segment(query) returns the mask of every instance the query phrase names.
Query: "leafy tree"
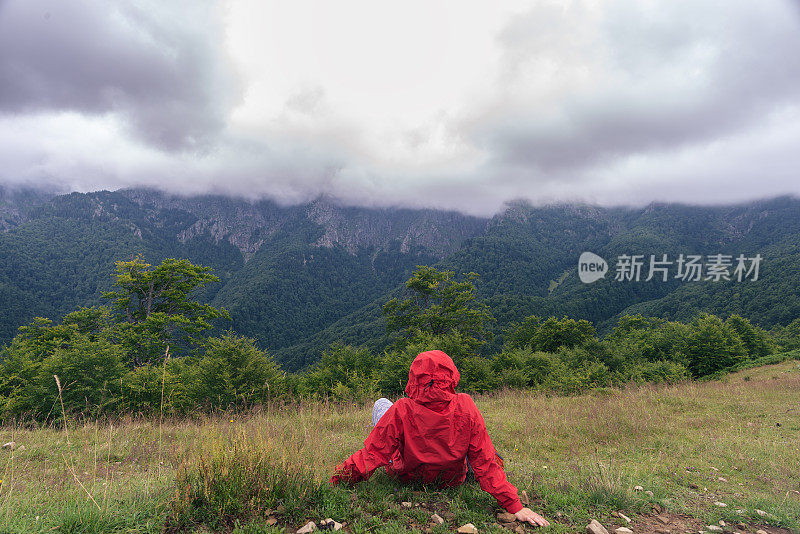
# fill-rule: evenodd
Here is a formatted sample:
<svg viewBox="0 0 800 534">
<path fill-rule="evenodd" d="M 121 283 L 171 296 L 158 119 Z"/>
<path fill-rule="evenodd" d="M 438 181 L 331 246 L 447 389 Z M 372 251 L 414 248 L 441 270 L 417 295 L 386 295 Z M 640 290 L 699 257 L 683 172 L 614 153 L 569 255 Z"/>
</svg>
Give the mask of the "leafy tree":
<svg viewBox="0 0 800 534">
<path fill-rule="evenodd" d="M 800 348 L 800 318 L 794 320 L 789 324 L 785 326 L 777 326 L 770 330 L 770 334 L 781 349 L 787 351 Z"/>
<path fill-rule="evenodd" d="M 747 358 L 747 350 L 735 330 L 726 326 L 718 316 L 703 314 L 692 322 L 686 346 L 686 352 L 689 363 L 688 367 L 692 374 L 697 377 L 708 375 L 734 365 Z"/>
<path fill-rule="evenodd" d="M 193 394 L 197 401 L 215 408 L 225 409 L 234 405 L 246 406 L 279 396 L 283 393 L 282 373 L 273 359 L 256 347 L 253 339 L 239 336 L 229 331 L 220 337 L 207 339 L 205 356 L 197 363 L 197 376 Z"/>
<path fill-rule="evenodd" d="M 378 391 L 378 381 L 377 376 L 380 363 L 366 347 L 356 347 L 338 342 L 334 342 L 323 352 L 321 360 L 316 367 L 312 368 L 304 374 L 304 394 L 320 395 L 331 394 L 336 398 L 344 400 L 374 398 Z"/>
<path fill-rule="evenodd" d="M 513 325 L 511 330 L 506 339 L 507 347 L 512 348 L 530 347 L 534 351 L 554 352 L 561 347 L 571 348 L 585 345 L 592 341 L 596 341 L 596 332 L 594 326 L 587 320 L 576 320 L 565 317 L 559 320 L 554 317 L 550 317 L 544 321 L 534 315 L 526 318 L 522 323 Z"/>
<path fill-rule="evenodd" d="M 121 379 L 121 396 L 119 408 L 122 413 L 130 414 L 155 415 L 161 413 L 174 415 L 184 413 L 196 406 L 190 390 L 194 385 L 194 373 L 187 363 L 187 358 L 169 358 L 159 366 L 147 363 L 126 372 Z"/>
<path fill-rule="evenodd" d="M 475 354 L 490 336 L 486 328 L 493 318 L 487 305 L 476 302 L 474 281 L 478 276 L 474 273 L 467 273 L 464 281 L 455 281 L 453 271 L 440 271 L 430 266 L 419 266 L 405 285 L 410 294 L 402 300 L 392 299 L 384 305 L 383 310 L 389 332 L 395 332 L 399 337 L 395 347 L 400 348 L 422 335 L 437 336 L 445 336 L 455 334 L 459 336 L 466 351 Z"/>
<path fill-rule="evenodd" d="M 118 334 L 120 343 L 125 347 L 133 366 L 160 361 L 169 345 L 171 354 L 180 355 L 201 343 L 201 335 L 213 328 L 212 321 L 219 318 L 230 319 L 227 311 L 197 302 L 194 297 L 202 287 L 211 282 L 218 282 L 219 278 L 213 275 L 209 267 L 195 265 L 186 260 L 166 259 L 155 268 L 136 257 L 136 260 L 116 262 L 116 290 L 103 293 L 104 298 L 111 299 L 119 317 Z"/>
<path fill-rule="evenodd" d="M 750 321 L 738 315 L 733 314 L 725 321 L 726 327 L 733 330 L 741 340 L 750 358 L 756 358 L 765 356 L 774 353 L 776 348 L 775 343 L 771 340 L 766 332 L 757 326 L 752 325 Z"/>
</svg>

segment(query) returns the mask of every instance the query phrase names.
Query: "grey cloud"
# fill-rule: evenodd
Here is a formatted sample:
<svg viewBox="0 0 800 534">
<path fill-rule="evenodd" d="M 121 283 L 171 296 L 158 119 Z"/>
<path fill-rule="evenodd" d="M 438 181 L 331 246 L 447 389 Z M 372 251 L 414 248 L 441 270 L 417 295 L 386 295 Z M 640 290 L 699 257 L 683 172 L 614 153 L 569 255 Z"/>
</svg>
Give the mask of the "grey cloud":
<svg viewBox="0 0 800 534">
<path fill-rule="evenodd" d="M 506 77 L 537 76 L 526 69 L 535 69 L 552 54 L 565 63 L 556 70 L 556 78 L 573 67 L 568 62 L 577 58 L 581 63 L 574 68 L 584 68 L 586 62 L 599 68 L 590 90 L 581 85 L 569 87 L 553 109 L 542 109 L 537 102 L 519 102 L 517 107 L 483 117 L 473 131 L 477 140 L 492 151 L 494 164 L 534 168 L 547 173 L 603 165 L 615 159 L 641 153 L 676 149 L 691 143 L 705 142 L 745 129 L 788 102 L 800 103 L 800 55 L 790 51 L 800 50 L 800 24 L 794 10 L 785 2 L 753 3 L 708 1 L 689 4 L 674 2 L 650 3 L 624 1 L 614 2 L 603 13 L 597 36 L 581 37 L 581 27 L 571 27 L 575 13 L 539 7 L 512 22 L 500 38 L 506 52 Z"/>
<path fill-rule="evenodd" d="M 72 111 L 88 114 L 119 113 L 140 139 L 166 149 L 190 148 L 202 145 L 223 128 L 229 107 L 237 93 L 233 78 L 218 48 L 222 35 L 219 23 L 212 20 L 213 9 L 209 3 L 168 3 L 170 10 L 159 4 L 134 5 L 98 0 L 8 0 L 0 5 L 0 113 L 21 114 L 54 111 Z"/>
</svg>

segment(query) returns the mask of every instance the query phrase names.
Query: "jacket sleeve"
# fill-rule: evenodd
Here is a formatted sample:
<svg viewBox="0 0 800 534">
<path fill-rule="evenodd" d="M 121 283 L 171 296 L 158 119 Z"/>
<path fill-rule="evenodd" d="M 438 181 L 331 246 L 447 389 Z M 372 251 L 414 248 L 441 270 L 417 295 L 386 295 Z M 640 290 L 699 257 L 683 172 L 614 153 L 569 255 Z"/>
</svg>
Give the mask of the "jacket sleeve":
<svg viewBox="0 0 800 534">
<path fill-rule="evenodd" d="M 336 466 L 334 474 L 330 481 L 333 486 L 341 482 L 356 483 L 369 478 L 375 469 L 389 464 L 394 453 L 398 449 L 402 439 L 403 429 L 397 407 L 397 402 L 390 407 L 370 433 L 364 443 L 364 447 L 353 454 L 341 464 Z"/>
<path fill-rule="evenodd" d="M 515 513 L 524 508 L 518 496 L 517 489 L 508 481 L 502 465 L 502 460 L 497 456 L 496 451 L 488 434 L 484 420 L 474 402 L 470 402 L 471 407 L 474 411 L 468 453 L 468 459 L 480 484 L 481 489 L 489 493 L 497 499 L 498 503 L 510 513 Z"/>
</svg>

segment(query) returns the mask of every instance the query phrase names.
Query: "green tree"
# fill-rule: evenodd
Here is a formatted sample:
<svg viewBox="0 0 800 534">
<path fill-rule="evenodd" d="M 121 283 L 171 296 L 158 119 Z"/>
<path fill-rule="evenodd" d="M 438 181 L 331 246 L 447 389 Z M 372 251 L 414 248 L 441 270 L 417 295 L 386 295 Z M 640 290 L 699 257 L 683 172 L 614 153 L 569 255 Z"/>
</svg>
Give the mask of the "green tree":
<svg viewBox="0 0 800 534">
<path fill-rule="evenodd" d="M 474 281 L 479 275 L 467 272 L 463 281 L 455 281 L 453 271 L 440 271 L 430 266 L 419 266 L 405 285 L 409 294 L 404 300 L 392 299 L 384 305 L 383 312 L 389 332 L 394 332 L 398 337 L 395 347 L 400 349 L 422 335 L 435 336 L 445 336 L 458 335 L 467 353 L 476 353 L 491 335 L 486 328 L 488 323 L 494 320 L 488 307 L 484 304 L 476 301 Z"/>
<path fill-rule="evenodd" d="M 225 409 L 233 405 L 246 406 L 265 401 L 272 397 L 279 397 L 283 392 L 283 374 L 272 358 L 256 347 L 253 339 L 239 336 L 229 331 L 220 337 L 207 339 L 205 356 L 197 363 L 197 375 L 193 395 L 196 401 L 209 407 Z"/>
<path fill-rule="evenodd" d="M 688 368 L 695 377 L 704 376 L 737 364 L 747 358 L 747 350 L 736 332 L 731 328 L 726 327 L 725 323 L 717 316 L 707 314 L 703 314 L 692 322 L 686 346 L 686 352 L 689 363 Z"/>
<path fill-rule="evenodd" d="M 565 317 L 561 320 L 551 317 L 543 321 L 535 315 L 528 317 L 519 324 L 513 325 L 506 339 L 506 346 L 510 349 L 528 347 L 535 351 L 554 352 L 562 347 L 570 348 L 587 345 L 588 343 L 596 341 L 596 332 L 594 327 L 588 320 L 576 320 Z"/>
<path fill-rule="evenodd" d="M 227 311 L 197 302 L 195 298 L 200 289 L 210 282 L 219 282 L 219 278 L 211 273 L 211 268 L 195 265 L 186 260 L 166 259 L 155 269 L 137 257 L 134 261 L 116 262 L 116 290 L 104 293 L 104 297 L 111 300 L 120 320 L 117 329 L 118 341 L 125 347 L 130 365 L 137 366 L 146 363 L 158 363 L 163 357 L 168 345 L 172 355 L 183 355 L 202 343 L 201 335 L 213 327 L 212 321 L 219 318 L 231 319 Z"/>
<path fill-rule="evenodd" d="M 733 314 L 725 322 L 726 326 L 736 332 L 744 345 L 750 358 L 756 358 L 765 356 L 774 353 L 776 350 L 775 344 L 764 330 L 754 325 L 748 320 L 738 315 Z"/>
</svg>

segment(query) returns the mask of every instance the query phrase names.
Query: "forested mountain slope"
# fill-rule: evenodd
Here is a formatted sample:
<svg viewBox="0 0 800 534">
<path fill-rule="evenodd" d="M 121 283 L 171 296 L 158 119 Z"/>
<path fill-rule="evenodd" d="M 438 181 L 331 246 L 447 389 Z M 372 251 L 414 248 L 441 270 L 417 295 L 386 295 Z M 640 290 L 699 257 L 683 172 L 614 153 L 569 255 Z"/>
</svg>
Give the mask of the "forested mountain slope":
<svg viewBox="0 0 800 534">
<path fill-rule="evenodd" d="M 221 280 L 200 297 L 231 312 L 232 324 L 222 325 L 256 338 L 260 345 L 273 351 L 289 370 L 314 362 L 322 348 L 337 340 L 379 348 L 386 342 L 380 309 L 385 300 L 402 293 L 402 285 L 416 265 L 428 264 L 462 273 L 476 271 L 479 297 L 487 302 L 497 320 L 495 346 L 502 342 L 503 328 L 532 314 L 580 317 L 595 322 L 601 332 L 623 313 L 636 313 L 685 320 L 704 310 L 724 316 L 736 312 L 763 326 L 786 324 L 800 315 L 800 200 L 784 197 L 735 206 L 709 207 L 655 204 L 642 208 L 605 208 L 569 204 L 534 207 L 520 201 L 512 204 L 490 220 L 434 210 L 346 208 L 324 198 L 299 206 L 283 206 L 271 201 L 254 202 L 217 196 L 176 197 L 146 189 L 61 195 L 0 190 L 0 344 L 9 341 L 18 327 L 36 316 L 59 317 L 79 307 L 102 303 L 101 292 L 110 288 L 114 262 L 140 256 L 153 265 L 168 257 L 179 257 L 212 267 Z M 709 255 L 762 256 L 758 280 L 687 281 L 676 278 L 678 256 Z M 578 280 L 578 256 L 588 250 L 609 262 L 605 278 L 587 285 Z M 615 280 L 615 268 L 620 255 L 641 255 L 644 263 L 640 281 Z M 650 255 L 660 259 L 665 253 L 671 262 L 668 280 L 646 280 Z"/>
</svg>

